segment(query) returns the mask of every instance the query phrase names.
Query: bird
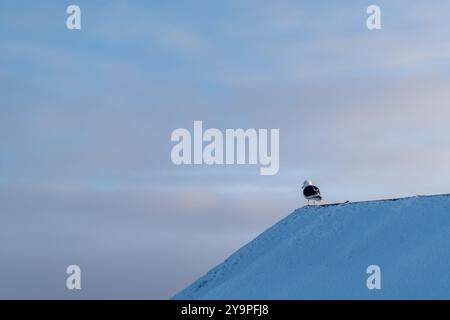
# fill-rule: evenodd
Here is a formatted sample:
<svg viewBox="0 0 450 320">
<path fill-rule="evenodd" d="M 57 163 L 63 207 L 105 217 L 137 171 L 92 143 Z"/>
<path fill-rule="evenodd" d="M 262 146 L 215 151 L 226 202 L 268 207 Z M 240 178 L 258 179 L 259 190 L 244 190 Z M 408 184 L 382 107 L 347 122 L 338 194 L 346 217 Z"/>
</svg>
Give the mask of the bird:
<svg viewBox="0 0 450 320">
<path fill-rule="evenodd" d="M 304 196 L 307 200 L 308 206 L 310 205 L 309 201 L 312 200 L 314 201 L 314 205 L 316 201 L 321 201 L 322 199 L 319 188 L 313 185 L 311 180 L 305 180 L 302 187 Z"/>
</svg>

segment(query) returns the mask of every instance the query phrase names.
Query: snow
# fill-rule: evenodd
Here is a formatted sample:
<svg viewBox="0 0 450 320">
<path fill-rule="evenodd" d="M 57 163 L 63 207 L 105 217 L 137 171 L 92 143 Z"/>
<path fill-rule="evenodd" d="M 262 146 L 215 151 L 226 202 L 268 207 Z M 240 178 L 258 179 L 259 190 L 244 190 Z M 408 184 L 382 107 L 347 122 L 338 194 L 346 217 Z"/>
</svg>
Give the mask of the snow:
<svg viewBox="0 0 450 320">
<path fill-rule="evenodd" d="M 205 275 L 172 298 L 176 299 L 433 299 L 450 299 L 450 195 L 436 195 L 312 207 L 303 207 L 297 210 L 264 232 Z M 365 272 L 369 265 L 378 265 L 381 269 L 381 290 L 369 290 L 365 283 L 370 275 Z"/>
</svg>

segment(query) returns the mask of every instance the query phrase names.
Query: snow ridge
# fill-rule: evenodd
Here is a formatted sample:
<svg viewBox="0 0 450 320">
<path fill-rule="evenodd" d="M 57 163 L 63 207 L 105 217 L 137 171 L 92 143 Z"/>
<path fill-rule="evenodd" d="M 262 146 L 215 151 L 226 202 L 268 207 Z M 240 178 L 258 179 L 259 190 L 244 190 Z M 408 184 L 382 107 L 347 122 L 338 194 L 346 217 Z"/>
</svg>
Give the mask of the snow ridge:
<svg viewBox="0 0 450 320">
<path fill-rule="evenodd" d="M 185 289 L 172 298 L 177 299 L 406 299 L 450 298 L 450 211 L 450 194 L 430 196 L 418 196 L 406 198 L 324 205 L 315 207 L 301 207 L 271 227 Z M 369 290 L 366 285 L 366 268 L 373 264 L 381 266 L 382 290 Z"/>
</svg>

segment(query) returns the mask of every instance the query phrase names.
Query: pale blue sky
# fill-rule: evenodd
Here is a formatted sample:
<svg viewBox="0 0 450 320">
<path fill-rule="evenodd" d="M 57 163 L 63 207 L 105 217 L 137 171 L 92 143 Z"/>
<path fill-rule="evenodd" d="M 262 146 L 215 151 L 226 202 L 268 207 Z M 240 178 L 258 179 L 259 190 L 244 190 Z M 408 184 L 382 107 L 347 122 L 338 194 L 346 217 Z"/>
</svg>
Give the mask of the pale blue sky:
<svg viewBox="0 0 450 320">
<path fill-rule="evenodd" d="M 299 184 L 308 177 L 318 184 L 327 202 L 450 192 L 450 130 L 448 124 L 450 117 L 450 20 L 450 5 L 441 1 L 226 1 L 0 1 L 0 253 L 0 297 L 71 297 L 168 298 L 305 201 L 299 196 Z M 280 128 L 280 170 L 277 176 L 260 177 L 258 166 L 196 167 L 175 167 L 170 160 L 170 133 L 177 128 L 192 128 L 193 120 L 202 120 L 207 128 Z M 84 288 L 79 294 L 64 290 L 66 265 L 79 263 L 85 276 Z M 65 28 L 66 6 L 76 2 L 82 9 L 82 31 L 70 31 Z M 382 31 L 366 30 L 366 7 L 374 2 L 382 8 Z"/>
</svg>

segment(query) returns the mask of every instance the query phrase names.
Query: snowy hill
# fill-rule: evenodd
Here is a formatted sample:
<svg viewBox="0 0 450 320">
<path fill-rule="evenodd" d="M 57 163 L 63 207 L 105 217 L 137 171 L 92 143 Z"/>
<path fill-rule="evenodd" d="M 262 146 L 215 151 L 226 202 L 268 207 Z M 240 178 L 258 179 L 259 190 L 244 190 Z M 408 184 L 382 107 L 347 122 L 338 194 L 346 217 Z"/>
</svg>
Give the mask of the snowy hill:
<svg viewBox="0 0 450 320">
<path fill-rule="evenodd" d="M 410 299 L 450 298 L 450 195 L 437 195 L 397 199 L 300 208 L 270 228 L 174 297 L 174 299 L 371 299 Z M 378 265 L 381 269 L 381 290 L 369 290 L 365 283 L 370 275 L 365 272 L 369 265 Z"/>
</svg>

